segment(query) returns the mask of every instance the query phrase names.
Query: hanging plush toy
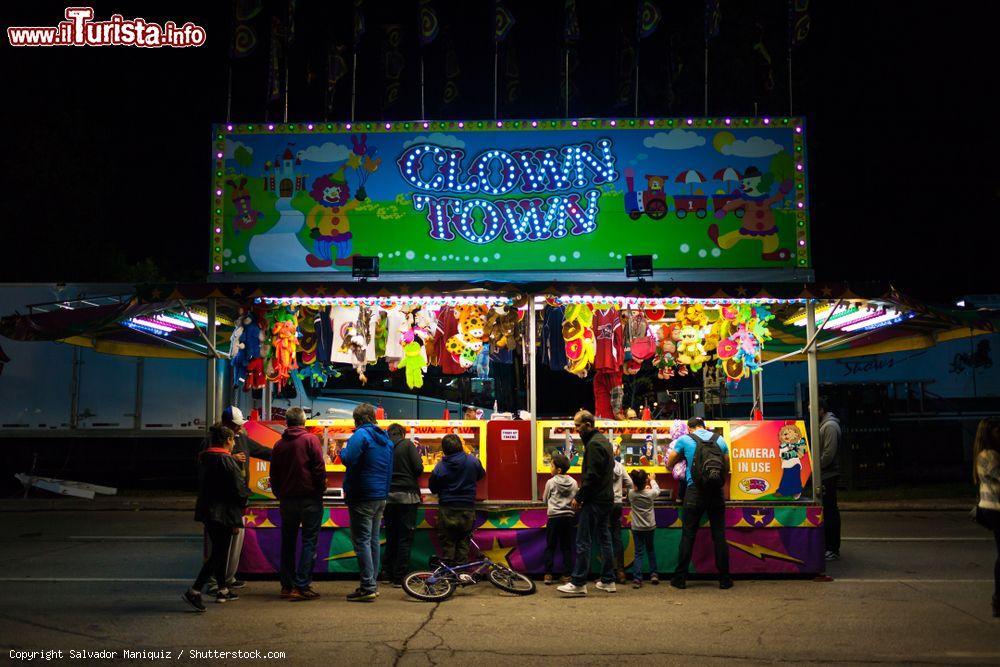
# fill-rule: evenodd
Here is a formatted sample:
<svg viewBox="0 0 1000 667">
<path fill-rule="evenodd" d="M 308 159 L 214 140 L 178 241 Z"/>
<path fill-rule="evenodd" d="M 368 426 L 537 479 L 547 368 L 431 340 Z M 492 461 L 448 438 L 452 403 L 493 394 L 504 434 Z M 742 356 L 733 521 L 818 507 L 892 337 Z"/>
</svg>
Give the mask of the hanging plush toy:
<svg viewBox="0 0 1000 667">
<path fill-rule="evenodd" d="M 359 317 L 345 338 L 348 348 L 353 355 L 355 359 L 352 363 L 362 385 L 366 385 L 367 379 L 365 371 L 367 362 L 368 348 L 371 341 L 371 330 L 370 326 L 373 313 L 370 307 L 362 304 L 359 309 Z"/>
<path fill-rule="evenodd" d="M 691 371 L 698 371 L 701 367 L 709 358 L 700 339 L 699 331 L 695 328 L 691 326 L 685 326 L 680 329 L 680 342 L 677 346 L 678 353 L 677 360 L 680 363 L 690 367 Z"/>
<path fill-rule="evenodd" d="M 233 367 L 234 387 L 243 382 L 245 390 L 263 387 L 264 383 L 262 378 L 264 362 L 261 356 L 261 347 L 263 339 L 263 333 L 257 323 L 257 319 L 254 313 L 249 311 L 242 317 L 242 333 L 239 339 L 237 353 L 233 360 Z"/>
<path fill-rule="evenodd" d="M 667 380 L 673 377 L 676 371 L 677 365 L 676 354 L 678 350 L 673 338 L 674 326 L 661 325 L 656 329 L 657 348 L 653 360 L 653 364 L 657 371 L 657 375 L 659 379 Z"/>
<path fill-rule="evenodd" d="M 398 363 L 398 368 L 403 368 L 405 372 L 407 387 L 411 389 L 416 389 L 423 386 L 423 374 L 426 369 L 426 363 L 423 357 L 420 344 L 414 341 L 411 341 L 403 345 L 404 357 Z"/>
<path fill-rule="evenodd" d="M 290 376 L 290 371 L 298 368 L 296 360 L 297 337 L 295 320 L 283 320 L 275 323 L 272 328 L 273 366 L 275 374 L 275 382 L 279 391 L 284 387 Z"/>
<path fill-rule="evenodd" d="M 446 350 L 462 368 L 467 369 L 473 366 L 486 338 L 485 329 L 485 306 L 457 306 L 455 310 L 458 323 L 458 332 L 446 341 Z"/>
<path fill-rule="evenodd" d="M 520 327 L 521 311 L 512 305 L 498 305 L 489 310 L 485 320 L 485 329 L 490 343 L 498 348 L 515 349 L 520 345 L 521 340 Z"/>
<path fill-rule="evenodd" d="M 562 332 L 565 343 L 565 349 L 568 361 L 565 370 L 584 379 L 587 375 L 588 367 L 593 363 L 596 355 L 596 339 L 592 328 L 593 320 L 593 311 L 585 304 L 568 304 L 565 309 L 562 327 Z"/>
<path fill-rule="evenodd" d="M 688 434 L 688 429 L 686 423 L 680 420 L 675 420 L 672 425 L 670 431 L 671 444 L 668 450 L 671 452 L 676 451 L 676 441 L 682 436 Z M 687 463 L 685 457 L 680 457 L 679 461 L 674 465 L 670 473 L 675 480 L 681 480 L 686 478 Z"/>
</svg>

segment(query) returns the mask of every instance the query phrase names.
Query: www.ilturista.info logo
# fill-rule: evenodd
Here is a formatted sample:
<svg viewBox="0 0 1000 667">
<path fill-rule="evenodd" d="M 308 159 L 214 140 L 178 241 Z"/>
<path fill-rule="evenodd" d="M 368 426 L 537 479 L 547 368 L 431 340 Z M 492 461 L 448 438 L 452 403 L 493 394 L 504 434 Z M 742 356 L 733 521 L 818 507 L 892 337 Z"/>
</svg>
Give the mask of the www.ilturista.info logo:
<svg viewBox="0 0 1000 667">
<path fill-rule="evenodd" d="M 90 7 L 67 7 L 64 14 L 66 20 L 53 27 L 7 27 L 9 43 L 14 47 L 35 46 L 131 46 L 145 48 L 171 47 L 175 48 L 196 47 L 204 44 L 207 36 L 204 28 L 189 22 L 178 27 L 174 21 L 168 21 L 162 25 L 146 21 L 142 18 L 126 19 L 121 15 L 113 14 L 108 21 L 94 21 L 94 9 Z"/>
</svg>

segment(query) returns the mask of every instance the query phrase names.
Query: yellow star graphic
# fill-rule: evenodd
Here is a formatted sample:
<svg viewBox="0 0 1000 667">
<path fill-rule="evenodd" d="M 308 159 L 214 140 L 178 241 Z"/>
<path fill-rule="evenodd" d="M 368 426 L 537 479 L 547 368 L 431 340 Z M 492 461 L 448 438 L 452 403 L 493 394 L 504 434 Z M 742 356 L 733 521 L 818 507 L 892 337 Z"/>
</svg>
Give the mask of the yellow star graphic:
<svg viewBox="0 0 1000 667">
<path fill-rule="evenodd" d="M 658 296 L 662 294 L 662 289 L 658 286 L 654 286 L 651 291 L 651 292 L 654 296 Z"/>
<path fill-rule="evenodd" d="M 742 286 L 739 286 L 736 290 L 736 294 L 741 297 L 745 296 L 747 292 L 746 288 Z"/>
<path fill-rule="evenodd" d="M 244 518 L 244 525 L 256 526 L 257 515 L 252 512 L 248 512 L 248 513 L 244 515 L 243 520 Z"/>
<path fill-rule="evenodd" d="M 751 515 L 755 522 L 755 524 L 763 524 L 764 519 L 764 515 L 758 509 L 757 512 Z"/>
<path fill-rule="evenodd" d="M 823 522 L 824 515 L 822 511 L 818 513 L 817 513 L 816 517 L 815 522 L 817 525 Z"/>
<path fill-rule="evenodd" d="M 234 295 L 242 295 L 244 291 L 244 287 L 238 285 L 234 287 L 233 286 L 232 293 Z"/>
<path fill-rule="evenodd" d="M 151 294 L 154 299 L 159 299 L 162 294 L 162 290 L 161 290 L 157 288 L 157 289 L 152 290 Z"/>
<path fill-rule="evenodd" d="M 487 557 L 491 560 L 497 563 L 503 564 L 509 567 L 512 567 L 511 563 L 507 560 L 510 553 L 516 550 L 516 546 L 512 547 L 504 547 L 499 544 L 498 538 L 494 537 L 493 540 L 492 547 L 488 549 L 482 550 L 483 555 Z"/>
<path fill-rule="evenodd" d="M 829 297 L 832 293 L 832 289 L 828 286 L 824 286 L 821 290 L 821 292 L 824 296 Z"/>
</svg>

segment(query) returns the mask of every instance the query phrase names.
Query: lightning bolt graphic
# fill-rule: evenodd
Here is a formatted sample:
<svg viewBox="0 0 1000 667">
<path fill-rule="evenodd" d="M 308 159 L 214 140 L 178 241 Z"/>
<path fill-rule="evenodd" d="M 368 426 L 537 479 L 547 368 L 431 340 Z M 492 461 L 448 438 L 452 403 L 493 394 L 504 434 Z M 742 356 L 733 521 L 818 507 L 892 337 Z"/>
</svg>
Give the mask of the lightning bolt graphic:
<svg viewBox="0 0 1000 667">
<path fill-rule="evenodd" d="M 325 561 L 339 560 L 349 558 L 355 558 L 357 555 L 355 550 L 349 550 L 351 551 L 343 552 L 338 554 L 334 554 L 324 559 Z M 379 544 L 381 545 L 385 545 L 386 539 L 381 537 Z"/>
<path fill-rule="evenodd" d="M 802 564 L 803 561 L 789 555 L 760 545 L 756 543 L 749 545 L 742 544 L 731 540 L 727 540 L 727 544 L 763 561 L 767 556 L 775 559 Z"/>
</svg>

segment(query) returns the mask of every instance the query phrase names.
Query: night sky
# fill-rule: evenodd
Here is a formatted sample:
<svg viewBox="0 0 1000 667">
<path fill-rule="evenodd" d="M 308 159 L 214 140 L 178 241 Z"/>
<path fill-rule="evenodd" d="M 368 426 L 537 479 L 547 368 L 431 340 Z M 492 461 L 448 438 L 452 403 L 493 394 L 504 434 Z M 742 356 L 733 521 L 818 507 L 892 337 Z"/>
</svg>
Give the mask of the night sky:
<svg viewBox="0 0 1000 667">
<path fill-rule="evenodd" d="M 794 112 L 808 117 L 814 265 L 818 280 L 885 281 L 921 297 L 945 301 L 962 294 L 1000 291 L 1000 273 L 994 264 L 1000 185 L 996 132 L 982 99 L 995 80 L 988 27 L 973 14 L 891 3 L 813 2 L 811 34 L 794 53 Z M 150 276 L 174 280 L 202 280 L 207 269 L 211 123 L 226 120 L 231 2 L 98 2 L 94 5 L 99 20 L 115 13 L 157 21 L 195 22 L 208 30 L 208 44 L 193 49 L 79 48 L 2 48 L 3 194 L 0 213 L 6 232 L 0 281 L 81 281 Z M 786 1 L 723 2 L 720 34 L 711 44 L 709 112 L 714 115 L 788 114 Z M 492 117 L 492 1 L 435 2 L 442 33 L 425 51 L 428 118 L 469 119 Z M 419 117 L 417 3 L 368 2 L 365 11 L 367 29 L 359 50 L 357 119 L 413 119 Z M 641 42 L 640 116 L 683 116 L 703 113 L 703 2 L 689 0 L 661 0 L 663 19 L 656 33 Z M 518 77 L 504 77 L 501 117 L 560 117 L 562 0 L 506 0 L 515 21 L 502 61 L 517 63 Z M 340 80 L 330 114 L 324 107 L 328 54 L 331 44 L 351 45 L 351 0 L 299 1 L 290 63 L 290 121 L 347 119 L 350 106 L 350 73 Z M 580 38 L 574 55 L 570 116 L 628 116 L 632 105 L 619 100 L 622 39 L 634 31 L 634 3 L 579 1 Z M 267 57 L 271 17 L 287 14 L 287 2 L 268 3 L 252 24 L 259 39 L 255 52 L 233 65 L 232 121 L 281 120 L 281 104 L 266 104 Z M 54 25 L 62 18 L 65 3 L 5 3 L 3 26 Z M 401 24 L 399 99 L 387 101 L 383 58 L 386 25 Z M 445 105 L 442 98 L 448 54 L 458 65 L 456 100 Z M 772 76 L 753 46 L 761 38 L 774 63 Z"/>
</svg>

